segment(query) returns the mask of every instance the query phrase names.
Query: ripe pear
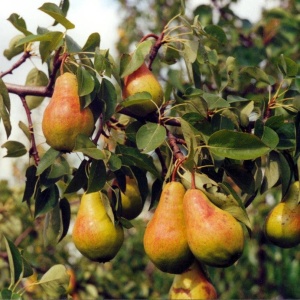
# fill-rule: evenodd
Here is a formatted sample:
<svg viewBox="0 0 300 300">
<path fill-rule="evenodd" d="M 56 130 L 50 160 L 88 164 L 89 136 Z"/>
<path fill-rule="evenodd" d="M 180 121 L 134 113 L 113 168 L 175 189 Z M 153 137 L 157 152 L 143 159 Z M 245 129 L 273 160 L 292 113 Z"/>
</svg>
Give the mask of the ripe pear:
<svg viewBox="0 0 300 300">
<path fill-rule="evenodd" d="M 289 248 L 297 246 L 300 242 L 300 204 L 298 204 L 299 186 L 299 181 L 295 181 L 290 187 L 288 192 L 282 201 L 275 206 L 269 213 L 265 221 L 264 227 L 264 231 L 267 238 L 274 244 L 280 247 L 285 248 Z"/>
<path fill-rule="evenodd" d="M 190 267 L 181 274 L 175 275 L 172 285 L 169 291 L 169 299 L 173 300 L 178 299 L 217 299 L 217 293 L 212 283 L 208 279 L 201 266 L 196 260 Z"/>
<path fill-rule="evenodd" d="M 241 224 L 229 213 L 219 208 L 213 204 L 201 190 L 195 188 L 191 188 L 185 193 L 183 201 L 183 208 L 186 227 L 187 240 L 190 248 L 196 259 L 208 265 L 216 267 L 226 267 L 231 265 L 242 255 L 244 247 L 244 233 Z"/>
<path fill-rule="evenodd" d="M 180 182 L 172 181 L 165 185 L 162 191 L 158 205 L 153 215 L 146 228 L 144 236 L 144 248 L 147 255 L 157 268 L 164 272 L 178 274 L 184 271 L 190 266 L 194 259 L 194 258 L 188 246 L 186 238 L 186 228 L 183 215 L 183 199 L 185 192 L 184 186 Z"/>
<path fill-rule="evenodd" d="M 75 141 L 78 134 L 83 134 L 90 136 L 94 129 L 94 119 L 92 111 L 88 107 L 81 109 L 79 100 L 78 89 L 78 83 L 75 75 L 71 73 L 67 72 L 58 77 L 55 83 L 53 95 L 49 103 L 44 112 L 42 123 L 42 129 L 47 143 L 53 148 L 59 151 L 72 151 L 75 145 Z"/>
<path fill-rule="evenodd" d="M 94 193 L 83 194 L 73 229 L 72 236 L 73 241 L 76 247 L 81 253 L 92 261 L 101 262 L 106 262 L 115 257 L 122 245 L 124 240 L 124 234 L 123 227 L 119 224 L 114 224 L 108 215 L 100 192 L 92 192 Z"/>
<path fill-rule="evenodd" d="M 138 69 L 129 75 L 124 78 L 123 97 L 124 99 L 137 93 L 148 92 L 152 97 L 152 101 L 145 99 L 140 102 L 130 106 L 126 107 L 126 109 L 133 114 L 139 116 L 144 116 L 156 110 L 162 105 L 163 101 L 164 93 L 162 88 L 160 84 L 156 78 L 153 74 L 148 68 L 144 62 Z"/>
<path fill-rule="evenodd" d="M 143 202 L 136 180 L 127 176 L 126 179 L 126 189 L 123 193 L 121 190 L 121 199 L 122 209 L 121 216 L 129 220 L 131 220 L 135 218 L 142 212 L 143 206 Z"/>
</svg>

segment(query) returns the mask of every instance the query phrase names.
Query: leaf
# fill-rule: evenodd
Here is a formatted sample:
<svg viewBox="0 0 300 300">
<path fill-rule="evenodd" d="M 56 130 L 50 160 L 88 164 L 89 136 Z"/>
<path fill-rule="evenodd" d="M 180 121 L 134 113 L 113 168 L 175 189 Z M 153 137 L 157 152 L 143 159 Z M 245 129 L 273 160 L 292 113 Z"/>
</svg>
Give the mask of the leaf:
<svg viewBox="0 0 300 300">
<path fill-rule="evenodd" d="M 81 163 L 78 169 L 76 170 L 74 175 L 72 179 L 68 185 L 64 193 L 66 194 L 76 192 L 86 185 L 87 183 L 88 178 L 87 177 L 87 173 L 88 161 L 84 159 Z"/>
<path fill-rule="evenodd" d="M 46 247 L 50 245 L 56 245 L 60 236 L 61 225 L 60 210 L 59 205 L 56 205 L 53 209 L 46 213 L 43 230 L 43 236 L 44 246 Z"/>
<path fill-rule="evenodd" d="M 159 124 L 155 123 L 148 123 L 140 127 L 136 135 L 136 139 L 137 147 L 144 153 L 148 153 L 154 150 L 160 146 L 165 140 L 166 136 L 166 131 L 165 127 Z"/>
<path fill-rule="evenodd" d="M 29 203 L 30 199 L 33 195 L 36 187 L 36 185 L 38 178 L 36 175 L 36 170 L 37 170 L 35 165 L 32 165 L 27 168 L 25 176 L 26 178 L 25 190 L 24 191 L 22 202 L 25 202 Z"/>
<path fill-rule="evenodd" d="M 24 47 L 22 45 L 18 46 L 17 45 L 20 39 L 24 38 L 24 36 L 23 34 L 19 34 L 15 36 L 10 40 L 8 48 L 4 50 L 3 55 L 9 60 L 10 60 L 14 57 L 18 55 L 24 51 Z"/>
<path fill-rule="evenodd" d="M 30 141 L 31 137 L 31 135 L 30 131 L 28 127 L 29 126 L 24 123 L 25 122 L 19 121 L 18 125 L 19 127 L 23 132 L 29 141 Z"/>
<path fill-rule="evenodd" d="M 46 153 L 45 153 L 41 159 L 37 168 L 37 173 L 36 175 L 38 176 L 44 172 L 49 166 L 53 164 L 55 160 L 60 154 L 60 152 L 52 148 L 49 148 Z"/>
<path fill-rule="evenodd" d="M 46 213 L 53 209 L 57 204 L 58 203 L 59 195 L 58 187 L 54 184 L 42 191 L 43 192 L 39 191 L 36 198 L 35 205 L 34 217 L 36 218 L 41 215 Z"/>
<path fill-rule="evenodd" d="M 89 139 L 89 137 L 83 134 L 79 134 L 76 138 L 75 145 L 73 151 L 76 152 L 80 152 L 92 158 L 101 160 L 104 159 L 105 159 L 105 154 L 102 150 L 98 149 L 96 145 Z"/>
<path fill-rule="evenodd" d="M 52 266 L 41 278 L 38 284 L 42 287 L 46 294 L 52 298 L 56 298 L 57 300 L 61 296 L 66 294 L 70 279 L 70 275 L 67 272 L 66 266 L 59 264 Z"/>
<path fill-rule="evenodd" d="M 88 71 L 81 67 L 79 67 L 78 66 L 76 75 L 78 83 L 78 93 L 80 97 L 90 94 L 93 90 L 95 85 L 94 79 Z"/>
<path fill-rule="evenodd" d="M 17 46 L 33 42 L 53 42 L 48 45 L 58 45 L 58 41 L 63 38 L 63 33 L 58 31 L 48 31 L 42 34 L 36 34 L 38 35 L 32 34 L 27 36 L 19 40 Z M 53 50 L 56 48 L 54 47 L 48 47 L 48 48 Z"/>
<path fill-rule="evenodd" d="M 3 97 L 0 93 L 0 120 L 2 119 L 3 124 L 5 129 L 7 138 L 10 136 L 12 128 L 11 124 L 10 119 L 9 113 L 6 107 L 5 108 L 4 99 Z"/>
<path fill-rule="evenodd" d="M 225 33 L 221 27 L 214 25 L 207 25 L 204 29 L 204 30 L 210 37 L 215 39 L 216 40 L 221 44 L 223 45 L 227 42 L 227 38 Z"/>
<path fill-rule="evenodd" d="M 98 96 L 105 104 L 105 108 L 103 112 L 103 122 L 105 122 L 109 120 L 111 116 L 115 113 L 115 110 L 117 102 L 117 95 L 116 90 L 114 86 L 110 81 L 103 77 L 98 95 Z"/>
<path fill-rule="evenodd" d="M 240 160 L 245 160 L 254 159 L 261 156 L 267 154 L 271 149 L 263 143 L 258 137 L 251 134 L 240 132 L 236 132 L 229 130 L 224 129 L 214 133 L 210 137 L 208 141 L 208 146 L 210 151 L 214 154 L 218 156 L 230 158 Z"/>
<path fill-rule="evenodd" d="M 28 86 L 38 87 L 42 86 L 46 86 L 48 83 L 48 78 L 46 74 L 42 71 L 36 68 L 34 68 L 27 74 L 25 85 Z M 35 96 L 26 96 L 25 98 L 28 106 L 30 110 L 31 110 L 37 107 L 41 104 L 45 97 Z"/>
<path fill-rule="evenodd" d="M 103 161 L 104 160 L 92 160 L 89 177 L 88 180 L 88 184 L 87 193 L 90 193 L 100 191 L 104 186 L 106 182 L 106 167 Z"/>
<path fill-rule="evenodd" d="M 298 66 L 296 62 L 295 62 L 291 59 L 281 54 L 278 63 L 278 67 L 282 73 L 285 77 L 293 77 L 297 76 L 298 72 Z"/>
<path fill-rule="evenodd" d="M 22 257 L 20 252 L 13 242 L 4 236 L 5 246 L 6 246 L 6 250 L 8 257 L 10 273 L 11 281 L 11 287 L 15 284 L 22 278 L 24 269 Z"/>
<path fill-rule="evenodd" d="M 27 153 L 27 151 L 25 147 L 22 143 L 15 141 L 8 141 L 3 144 L 2 144 L 1 148 L 6 148 L 7 150 L 7 154 L 3 157 L 18 157 L 22 156 Z"/>
<path fill-rule="evenodd" d="M 230 107 L 230 104 L 224 99 L 217 95 L 208 93 L 203 93 L 202 97 L 204 98 L 208 105 L 208 109 L 211 110 L 218 109 L 216 108 L 221 108 Z"/>
<path fill-rule="evenodd" d="M 65 17 L 63 12 L 62 11 L 56 4 L 52 3 L 45 3 L 38 9 L 49 15 L 57 22 L 64 26 L 67 29 L 71 29 L 75 28 L 75 25 L 72 23 Z"/>
<path fill-rule="evenodd" d="M 31 33 L 31 32 L 27 30 L 26 21 L 25 23 L 24 19 L 17 14 L 15 13 L 12 13 L 8 19 L 8 21 L 10 21 L 14 27 L 25 35 L 30 35 Z"/>
<path fill-rule="evenodd" d="M 95 50 L 95 48 L 100 47 L 100 40 L 101 42 L 100 34 L 97 32 L 93 32 L 95 33 L 90 34 L 84 46 L 82 47 L 82 51 L 85 52 L 94 52 Z"/>
<path fill-rule="evenodd" d="M 246 74 L 252 78 L 257 79 L 255 80 L 260 81 L 268 84 L 272 84 L 272 83 L 268 75 L 261 69 L 257 67 L 253 67 L 249 66 L 251 67 L 244 67 L 240 70 L 240 74 Z"/>
<path fill-rule="evenodd" d="M 69 201 L 65 198 L 62 198 L 59 203 L 60 212 L 61 218 L 62 231 L 60 237 L 58 241 L 59 242 L 67 235 L 70 223 L 71 217 L 71 210 Z"/>
<path fill-rule="evenodd" d="M 122 64 L 122 60 L 121 63 L 121 77 L 124 77 L 132 73 L 136 70 L 144 63 L 146 55 L 147 56 L 148 55 L 153 44 L 154 43 L 150 40 L 146 40 L 139 44 L 136 49 L 131 56 L 129 60 L 126 61 L 126 65 L 124 67 Z"/>
<path fill-rule="evenodd" d="M 50 179 L 55 179 L 63 177 L 64 175 L 68 175 L 69 173 L 69 165 L 67 160 L 62 156 L 58 156 L 51 165 L 50 168 L 50 170 L 47 177 Z"/>
</svg>

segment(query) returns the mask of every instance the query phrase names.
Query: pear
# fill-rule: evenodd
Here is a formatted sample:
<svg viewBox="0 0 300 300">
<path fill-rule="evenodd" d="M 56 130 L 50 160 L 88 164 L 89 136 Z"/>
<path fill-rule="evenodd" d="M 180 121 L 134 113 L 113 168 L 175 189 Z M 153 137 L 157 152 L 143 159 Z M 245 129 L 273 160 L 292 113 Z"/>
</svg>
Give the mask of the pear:
<svg viewBox="0 0 300 300">
<path fill-rule="evenodd" d="M 155 211 L 145 230 L 144 237 L 144 248 L 147 255 L 157 268 L 164 272 L 177 274 L 182 272 L 190 266 L 194 259 L 193 255 L 189 249 L 186 237 L 186 228 L 183 215 L 183 199 L 185 192 L 184 186 L 180 182 L 172 181 L 165 185 L 162 191 L 159 202 Z"/>
<path fill-rule="evenodd" d="M 190 248 L 196 259 L 208 265 L 216 267 L 227 267 L 231 265 L 242 255 L 244 246 L 244 232 L 240 223 L 229 213 L 219 208 L 213 204 L 201 190 L 195 188 L 191 188 L 185 193 L 183 201 L 183 208 L 186 227 L 187 240 Z"/>
<path fill-rule="evenodd" d="M 55 83 L 54 91 L 51 99 L 44 112 L 42 123 L 42 129 L 47 143 L 53 148 L 59 151 L 65 151 L 69 152 L 72 151 L 75 145 L 75 141 L 78 134 L 83 134 L 90 136 L 94 129 L 94 119 L 92 111 L 88 107 L 81 109 L 79 100 L 78 89 L 78 83 L 75 75 L 71 73 L 67 72 L 58 77 Z"/>
<path fill-rule="evenodd" d="M 126 189 L 123 193 L 121 190 L 121 199 L 122 209 L 121 216 L 129 220 L 131 220 L 135 218 L 142 212 L 143 206 L 143 202 L 136 180 L 127 176 L 126 179 Z"/>
<path fill-rule="evenodd" d="M 164 95 L 163 90 L 160 84 L 156 78 L 153 74 L 148 68 L 144 62 L 139 68 L 129 75 L 124 77 L 124 86 L 122 91 L 124 100 L 125 99 L 137 93 L 148 92 L 152 97 L 152 101 L 148 99 L 142 100 L 138 103 L 131 105 L 120 111 L 120 112 L 127 111 L 134 115 L 141 116 L 145 116 L 150 113 L 156 111 L 158 106 L 159 108 L 162 104 Z"/>
<path fill-rule="evenodd" d="M 175 275 L 172 285 L 169 291 L 169 299 L 213 299 L 217 299 L 217 293 L 212 283 L 208 279 L 201 266 L 196 260 L 189 268 L 182 273 Z"/>
<path fill-rule="evenodd" d="M 114 224 L 108 215 L 100 192 L 92 192 L 94 193 L 83 194 L 73 229 L 72 236 L 73 241 L 77 249 L 86 257 L 93 261 L 100 262 L 106 262 L 115 257 L 122 245 L 124 240 L 124 234 L 123 227 L 119 224 Z"/>
<path fill-rule="evenodd" d="M 295 181 L 290 187 L 286 195 L 283 200 L 279 203 L 271 210 L 267 216 L 264 224 L 264 228 L 265 236 L 274 244 L 282 248 L 289 248 L 297 246 L 300 242 L 300 204 L 298 203 L 299 187 L 299 181 Z"/>
</svg>

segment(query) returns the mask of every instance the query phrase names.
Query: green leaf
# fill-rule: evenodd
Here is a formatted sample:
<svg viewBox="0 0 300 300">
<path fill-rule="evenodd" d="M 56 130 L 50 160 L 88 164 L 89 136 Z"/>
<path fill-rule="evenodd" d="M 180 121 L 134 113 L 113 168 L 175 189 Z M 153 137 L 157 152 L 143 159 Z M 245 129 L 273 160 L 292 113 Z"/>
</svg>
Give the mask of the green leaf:
<svg viewBox="0 0 300 300">
<path fill-rule="evenodd" d="M 22 202 L 25 202 L 29 203 L 30 199 L 33 195 L 36 188 L 36 185 L 38 178 L 36 175 L 36 173 L 37 169 L 35 165 L 32 165 L 28 167 L 25 174 L 26 179 L 26 183 L 24 192 Z"/>
<path fill-rule="evenodd" d="M 100 47 L 100 40 L 101 42 L 100 34 L 97 32 L 91 33 L 87 40 L 85 44 L 82 48 L 82 51 L 85 52 L 94 52 L 95 50 L 95 48 Z"/>
<path fill-rule="evenodd" d="M 138 149 L 132 147 L 128 147 L 123 145 L 118 145 L 116 148 L 116 154 L 121 158 L 122 162 L 123 165 L 128 166 L 135 166 L 150 172 L 151 173 L 158 178 L 162 177 L 154 165 L 152 157 L 146 154 L 142 153 L 140 153 Z"/>
<path fill-rule="evenodd" d="M 14 27 L 25 35 L 30 35 L 31 33 L 31 32 L 27 30 L 26 21 L 25 23 L 24 19 L 17 14 L 15 13 L 12 13 L 8 19 L 8 21 L 10 21 Z"/>
<path fill-rule="evenodd" d="M 104 186 L 106 182 L 106 167 L 103 161 L 104 160 L 92 160 L 91 166 L 90 167 L 90 171 L 88 181 L 87 193 L 90 193 L 100 191 Z"/>
<path fill-rule="evenodd" d="M 11 286 L 12 286 L 18 282 L 23 276 L 23 271 L 24 269 L 22 257 L 20 252 L 13 242 L 4 236 L 5 246 L 6 246 L 6 250 L 8 257 L 9 265 L 11 280 Z"/>
<path fill-rule="evenodd" d="M 28 124 L 27 126 L 24 122 L 20 121 L 19 121 L 18 125 L 19 127 L 23 132 L 29 141 L 31 140 L 31 133 L 29 129 Z"/>
<path fill-rule="evenodd" d="M 27 74 L 25 85 L 28 86 L 38 87 L 42 86 L 46 86 L 48 83 L 48 78 L 46 74 L 42 71 L 36 68 L 34 68 Z M 26 96 L 26 101 L 29 108 L 31 110 L 37 107 L 41 104 L 45 97 L 35 96 Z"/>
<path fill-rule="evenodd" d="M 124 67 L 122 64 L 122 60 L 121 63 L 121 77 L 124 77 L 132 73 L 136 70 L 144 63 L 146 55 L 147 56 L 148 55 L 153 44 L 154 43 L 150 40 L 146 40 L 138 45 L 136 49 L 131 56 L 132 57 L 128 60 L 127 58 L 126 64 Z"/>
<path fill-rule="evenodd" d="M 64 26 L 67 29 L 72 29 L 76 26 L 67 19 L 62 11 L 56 4 L 52 3 L 45 3 L 38 9 L 49 15 L 57 22 Z"/>
<path fill-rule="evenodd" d="M 41 215 L 46 213 L 53 209 L 57 204 L 58 203 L 59 195 L 58 187 L 54 184 L 42 191 L 39 191 L 36 198 L 35 205 L 34 217 L 36 218 Z"/>
<path fill-rule="evenodd" d="M 27 36 L 19 40 L 17 46 L 33 42 L 50 42 L 52 41 L 51 45 L 58 45 L 58 41 L 63 39 L 63 33 L 58 31 L 48 31 L 42 34 L 36 34 L 38 35 L 32 34 Z M 51 49 L 54 50 L 55 48 Z"/>
<path fill-rule="evenodd" d="M 281 54 L 278 63 L 278 67 L 282 73 L 285 77 L 293 77 L 297 76 L 298 72 L 298 66 L 296 62 L 295 62 L 291 59 Z"/>
<path fill-rule="evenodd" d="M 87 174 L 87 170 L 89 163 L 88 161 L 84 159 L 81 163 L 78 169 L 76 170 L 74 175 L 72 179 L 68 185 L 64 193 L 66 194 L 76 192 L 86 185 L 88 180 Z"/>
<path fill-rule="evenodd" d="M 51 179 L 60 178 L 64 176 L 65 175 L 69 174 L 69 165 L 67 160 L 62 156 L 58 156 L 51 165 L 50 168 L 50 170 L 48 174 L 48 178 Z"/>
<path fill-rule="evenodd" d="M 216 108 L 221 108 L 230 107 L 230 105 L 226 100 L 219 96 L 215 94 L 205 93 L 203 93 L 202 97 L 204 98 L 208 105 L 208 109 L 211 110 L 218 109 Z"/>
<path fill-rule="evenodd" d="M 78 93 L 80 97 L 90 94 L 93 90 L 95 85 L 95 82 L 93 77 L 88 71 L 83 68 L 79 67 L 78 69 L 77 67 L 77 71 L 76 75 L 78 83 Z"/>
<path fill-rule="evenodd" d="M 46 213 L 44 221 L 43 236 L 44 246 L 46 247 L 50 245 L 56 245 L 60 236 L 61 225 L 61 221 L 60 210 L 59 205 L 56 205 L 53 209 Z"/>
<path fill-rule="evenodd" d="M 12 128 L 11 124 L 10 119 L 9 111 L 8 111 L 6 106 L 5 105 L 3 95 L 0 94 L 0 122 L 2 118 L 2 120 L 5 130 L 7 138 L 10 136 Z"/>
<path fill-rule="evenodd" d="M 210 137 L 208 141 L 208 146 L 210 151 L 214 154 L 218 156 L 230 158 L 240 160 L 245 160 L 254 159 L 261 156 L 267 154 L 271 149 L 261 141 L 258 137 L 251 134 L 240 132 L 236 132 L 224 129 L 214 133 Z"/>
<path fill-rule="evenodd" d="M 96 145 L 91 141 L 89 137 L 83 134 L 80 134 L 76 137 L 75 146 L 73 150 L 75 152 L 80 152 L 92 158 L 101 160 L 104 159 L 105 159 L 105 154 L 102 150 L 98 149 Z"/>
<path fill-rule="evenodd" d="M 255 80 L 260 81 L 268 84 L 272 84 L 272 83 L 268 75 L 261 69 L 257 67 L 247 66 L 249 67 L 244 67 L 240 70 L 240 74 L 246 74 L 252 78 L 257 79 Z"/>
<path fill-rule="evenodd" d="M 27 151 L 25 147 L 22 143 L 15 141 L 8 141 L 3 144 L 2 144 L 1 148 L 6 148 L 7 150 L 7 154 L 3 157 L 18 157 L 22 156 L 27 153 Z"/>
<path fill-rule="evenodd" d="M 103 101 L 105 104 L 105 109 L 103 113 L 103 122 L 105 122 L 109 120 L 111 116 L 115 113 L 115 110 L 117 102 L 117 95 L 116 90 L 114 86 L 110 81 L 105 78 L 102 79 L 102 80 L 100 89 L 98 95 L 99 99 Z"/>
<path fill-rule="evenodd" d="M 71 210 L 69 201 L 65 198 L 62 198 L 59 203 L 60 212 L 61 218 L 61 224 L 62 226 L 61 233 L 60 237 L 58 241 L 59 242 L 67 235 L 70 223 L 71 217 Z"/>
<path fill-rule="evenodd" d="M 8 48 L 4 50 L 3 55 L 9 60 L 10 60 L 14 57 L 18 55 L 24 51 L 24 47 L 22 45 L 18 46 L 17 45 L 20 39 L 24 38 L 24 36 L 23 34 L 19 34 L 15 36 L 10 40 Z"/>
<path fill-rule="evenodd" d="M 122 162 L 120 158 L 114 153 L 110 153 L 110 154 L 108 162 L 108 167 L 111 171 L 115 171 L 119 170 L 122 166 Z"/>
<path fill-rule="evenodd" d="M 59 264 L 51 267 L 42 277 L 39 282 L 39 284 L 43 289 L 44 291 L 49 297 L 59 299 L 61 295 L 65 295 L 69 284 L 70 276 L 67 272 L 66 266 Z"/>
<path fill-rule="evenodd" d="M 136 139 L 137 147 L 145 153 L 148 153 L 154 150 L 160 146 L 165 140 L 166 136 L 166 131 L 165 127 L 159 124 L 155 123 L 148 123 L 139 128 L 139 129 L 136 135 Z"/>
<path fill-rule="evenodd" d="M 41 159 L 37 168 L 37 173 L 36 175 L 38 176 L 44 172 L 47 168 L 53 164 L 55 160 L 60 154 L 60 152 L 52 148 L 49 148 L 46 153 L 45 153 Z"/>
<path fill-rule="evenodd" d="M 277 149 L 292 149 L 294 148 L 296 144 L 295 125 L 292 123 L 285 123 L 275 132 L 277 133 L 279 138 L 279 142 L 277 146 Z"/>
<path fill-rule="evenodd" d="M 227 42 L 227 38 L 225 33 L 221 27 L 214 25 L 207 25 L 204 29 L 204 30 L 208 35 L 216 40 L 221 44 L 223 45 Z"/>
</svg>

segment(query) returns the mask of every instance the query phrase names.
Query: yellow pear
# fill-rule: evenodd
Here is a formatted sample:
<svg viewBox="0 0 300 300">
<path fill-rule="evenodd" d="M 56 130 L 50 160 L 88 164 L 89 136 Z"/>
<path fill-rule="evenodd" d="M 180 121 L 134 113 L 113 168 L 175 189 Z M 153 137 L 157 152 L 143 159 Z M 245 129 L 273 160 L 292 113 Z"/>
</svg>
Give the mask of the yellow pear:
<svg viewBox="0 0 300 300">
<path fill-rule="evenodd" d="M 148 92 L 152 97 L 152 101 L 146 99 L 136 104 L 130 106 L 125 109 L 131 113 L 138 116 L 144 116 L 152 112 L 156 111 L 158 106 L 159 108 L 162 104 L 164 95 L 163 90 L 160 84 L 156 78 L 153 74 L 148 68 L 144 62 L 138 69 L 129 75 L 124 78 L 123 97 L 124 99 L 137 93 Z"/>
<path fill-rule="evenodd" d="M 73 229 L 72 236 L 73 241 L 77 249 L 86 257 L 93 261 L 102 262 L 106 262 L 115 257 L 122 245 L 124 240 L 124 234 L 123 227 L 119 224 L 114 224 L 109 216 L 107 212 L 100 192 L 92 192 L 94 193 L 83 194 Z"/>
<path fill-rule="evenodd" d="M 298 204 L 299 186 L 299 181 L 295 181 L 290 187 L 288 192 L 282 201 L 275 206 L 269 213 L 265 221 L 264 227 L 264 231 L 267 238 L 274 244 L 280 247 L 285 248 L 289 248 L 297 246 L 300 242 L 300 204 Z"/>
<path fill-rule="evenodd" d="M 244 246 L 244 233 L 241 225 L 231 214 L 226 211 L 222 210 L 213 204 L 201 190 L 195 188 L 191 188 L 185 193 L 183 203 L 184 219 L 185 217 L 187 239 L 189 246 L 196 259 L 208 265 L 218 267 L 226 267 L 231 265 L 242 255 Z"/>
<path fill-rule="evenodd" d="M 137 183 L 135 179 L 128 176 L 126 178 L 126 190 L 123 192 L 121 192 L 121 199 L 122 209 L 121 216 L 129 220 L 131 220 L 137 217 L 142 211 L 143 207 L 143 203 Z"/>
<path fill-rule="evenodd" d="M 53 148 L 59 151 L 72 151 L 75 145 L 75 141 L 78 134 L 83 134 L 90 136 L 94 129 L 94 119 L 92 111 L 88 108 L 81 109 L 79 100 L 78 89 L 78 83 L 75 75 L 71 73 L 67 72 L 58 77 L 55 83 L 54 91 L 51 99 L 44 112 L 42 123 L 42 129 L 47 143 Z"/>
<path fill-rule="evenodd" d="M 185 192 L 184 186 L 180 182 L 172 181 L 165 185 L 162 191 L 158 205 L 153 215 L 146 228 L 144 236 L 144 248 L 146 253 L 155 266 L 164 272 L 173 273 L 177 274 L 182 272 L 190 266 L 194 258 L 188 246 L 186 238 L 186 232 L 183 214 L 183 199 Z"/>
<path fill-rule="evenodd" d="M 200 299 L 204 300 L 213 299 L 217 299 L 217 293 L 212 283 L 208 279 L 202 268 L 196 260 L 189 268 L 182 273 L 175 275 L 172 285 L 169 291 L 169 299 L 173 300 L 178 299 Z"/>
</svg>

